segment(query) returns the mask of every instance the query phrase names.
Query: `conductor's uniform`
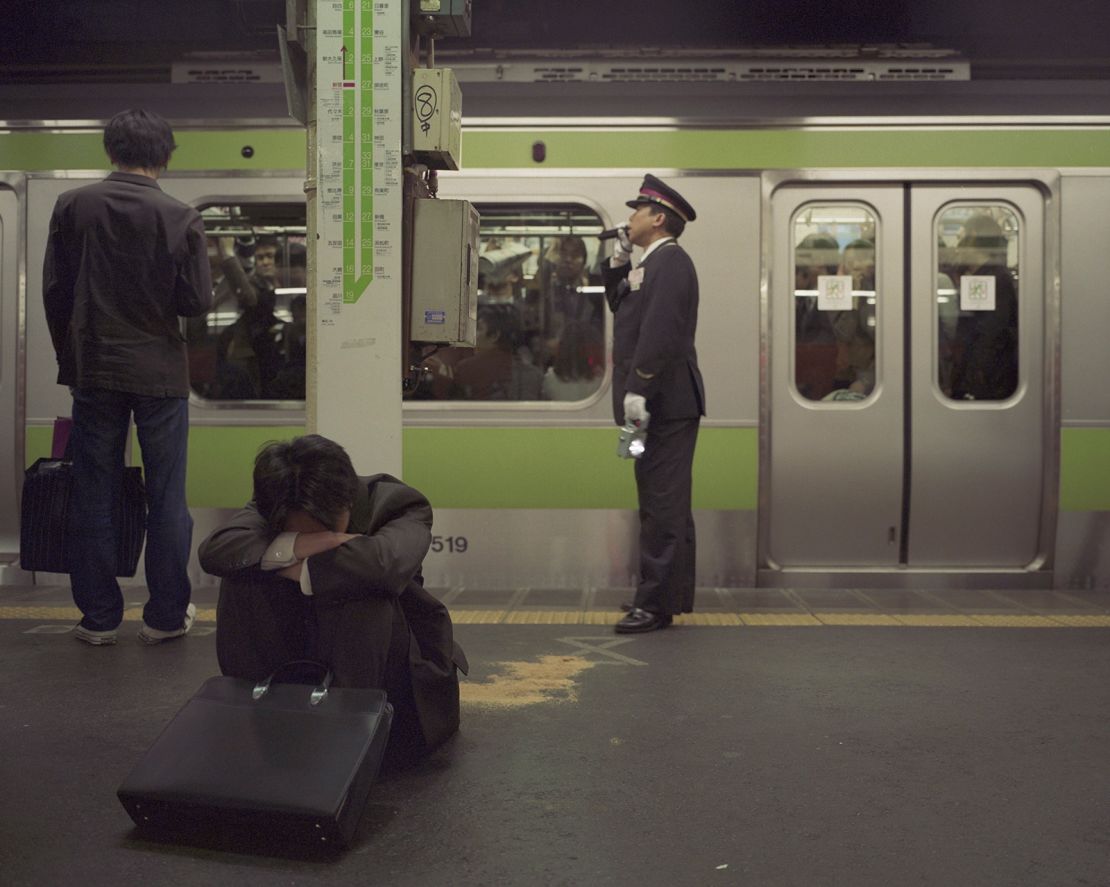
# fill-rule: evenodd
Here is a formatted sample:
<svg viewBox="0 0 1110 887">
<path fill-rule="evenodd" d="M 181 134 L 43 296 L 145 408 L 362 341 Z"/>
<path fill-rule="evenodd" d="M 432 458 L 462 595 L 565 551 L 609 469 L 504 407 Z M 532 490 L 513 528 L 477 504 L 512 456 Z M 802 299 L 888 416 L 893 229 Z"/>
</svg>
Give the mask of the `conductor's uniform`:
<svg viewBox="0 0 1110 887">
<path fill-rule="evenodd" d="M 693 611 L 695 576 L 695 530 L 691 505 L 692 465 L 700 418 L 706 412 L 704 387 L 696 356 L 695 341 L 699 293 L 696 272 L 688 253 L 660 225 L 661 207 L 675 213 L 684 223 L 695 218 L 694 210 L 680 195 L 655 177 L 647 175 L 638 197 L 627 204 L 637 210 L 630 219 L 629 235 L 637 245 L 648 245 L 635 268 L 630 262 L 603 268 L 607 297 L 614 313 L 613 376 L 613 410 L 618 426 L 638 417 L 627 415 L 639 396 L 648 414 L 645 451 L 635 464 L 640 520 L 639 554 L 640 573 L 632 609 L 616 627 L 618 632 L 648 631 L 668 626 L 674 614 Z"/>
</svg>

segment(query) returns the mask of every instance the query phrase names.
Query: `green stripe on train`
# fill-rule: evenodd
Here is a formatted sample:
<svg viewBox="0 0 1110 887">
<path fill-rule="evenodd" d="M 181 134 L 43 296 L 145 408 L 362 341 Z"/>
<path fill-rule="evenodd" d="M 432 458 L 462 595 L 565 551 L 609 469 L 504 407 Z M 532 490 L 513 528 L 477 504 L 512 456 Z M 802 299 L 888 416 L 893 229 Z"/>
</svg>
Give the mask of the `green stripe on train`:
<svg viewBox="0 0 1110 887">
<path fill-rule="evenodd" d="M 544 428 L 409 428 L 404 431 L 404 479 L 428 494 L 437 507 L 500 508 L 564 508 L 633 509 L 637 507 L 632 462 L 616 458 L 617 428 L 576 429 Z M 755 429 L 702 429 L 699 434 L 694 467 L 694 508 L 718 510 L 755 510 L 757 499 L 758 436 Z"/>
<path fill-rule="evenodd" d="M 305 130 L 292 127 L 287 129 L 174 131 L 178 146 L 169 165 L 172 171 L 209 170 L 304 170 L 306 158 Z M 0 169 L 32 171 L 73 170 L 106 170 L 110 168 L 103 148 L 102 133 L 98 132 L 9 132 L 0 136 Z M 249 145 L 252 150 L 252 157 L 243 157 L 243 149 Z"/>
<path fill-rule="evenodd" d="M 423 491 L 437 508 L 560 508 L 635 509 L 636 501 L 632 462 L 616 458 L 617 428 L 406 428 L 403 433 L 404 480 Z M 262 443 L 294 436 L 301 430 L 289 427 L 218 427 L 194 426 L 189 441 L 188 500 L 193 507 L 239 507 L 250 498 L 252 461 Z M 699 435 L 694 472 L 694 508 L 726 510 L 753 510 L 756 506 L 758 443 L 756 429 L 702 429 Z M 49 453 L 51 428 L 37 425 L 27 431 L 27 464 Z"/>
<path fill-rule="evenodd" d="M 1110 128 L 996 129 L 883 130 L 774 130 L 588 131 L 535 129 L 506 131 L 463 130 L 464 169 L 610 168 L 617 156 L 623 168 L 746 169 L 938 167 L 1100 167 L 1110 165 Z M 170 170 L 302 170 L 305 165 L 305 132 L 297 128 L 228 130 L 180 130 L 175 133 L 178 146 Z M 0 137 L 0 169 L 36 171 L 108 168 L 99 132 L 9 132 Z M 546 144 L 546 161 L 539 165 L 532 160 L 532 144 L 539 139 Z M 253 148 L 250 159 L 242 155 L 245 146 Z"/>
<path fill-rule="evenodd" d="M 750 169 L 929 167 L 1054 167 L 1110 165 L 1110 129 L 1018 130 L 892 131 L 800 130 L 596 132 L 577 131 L 468 131 L 464 133 L 463 168 L 609 168 L 616 156 L 625 168 Z M 539 139 L 546 144 L 546 160 L 542 166 L 532 161 L 532 144 Z"/>
<path fill-rule="evenodd" d="M 426 493 L 438 508 L 636 508 L 631 464 L 614 458 L 616 433 L 614 429 L 478 428 L 409 428 L 404 430 L 404 479 Z M 188 493 L 190 503 L 197 507 L 237 507 L 249 498 L 252 458 L 263 442 L 295 436 L 300 430 L 286 426 L 233 428 L 197 426 L 191 430 Z M 702 429 L 699 436 L 694 476 L 696 509 L 755 510 L 757 501 L 758 443 L 756 429 Z M 1110 428 L 1066 428 L 1061 431 L 1060 509 L 1064 511 L 1110 511 Z M 26 464 L 49 453 L 51 429 L 45 425 L 26 429 Z"/>
<path fill-rule="evenodd" d="M 1110 428 L 1063 428 L 1061 432 L 1060 504 L 1061 511 L 1110 511 Z"/>
</svg>

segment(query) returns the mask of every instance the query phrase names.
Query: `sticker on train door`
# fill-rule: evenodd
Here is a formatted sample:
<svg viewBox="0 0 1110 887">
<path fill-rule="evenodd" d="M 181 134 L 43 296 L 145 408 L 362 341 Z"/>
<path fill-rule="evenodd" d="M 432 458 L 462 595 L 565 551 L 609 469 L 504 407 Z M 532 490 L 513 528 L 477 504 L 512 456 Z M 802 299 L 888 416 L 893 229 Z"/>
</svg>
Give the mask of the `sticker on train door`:
<svg viewBox="0 0 1110 887">
<path fill-rule="evenodd" d="M 960 309 L 964 311 L 995 311 L 995 293 L 996 281 L 994 276 L 986 275 L 964 275 L 960 281 Z"/>
<path fill-rule="evenodd" d="M 818 309 L 824 311 L 832 311 L 849 310 L 853 307 L 852 296 L 852 285 L 853 281 L 851 275 L 819 275 L 818 280 Z"/>
</svg>

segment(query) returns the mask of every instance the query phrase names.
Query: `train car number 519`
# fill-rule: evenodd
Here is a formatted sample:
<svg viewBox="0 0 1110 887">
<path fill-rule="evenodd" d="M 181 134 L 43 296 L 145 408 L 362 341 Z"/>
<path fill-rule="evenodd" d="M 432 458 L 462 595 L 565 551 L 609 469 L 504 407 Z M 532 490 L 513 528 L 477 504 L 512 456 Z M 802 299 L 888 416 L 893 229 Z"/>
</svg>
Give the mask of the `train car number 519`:
<svg viewBox="0 0 1110 887">
<path fill-rule="evenodd" d="M 440 536 L 436 535 L 432 537 L 431 546 L 431 551 L 435 553 L 445 552 L 450 553 L 465 553 L 468 548 L 468 539 L 463 536 Z"/>
</svg>

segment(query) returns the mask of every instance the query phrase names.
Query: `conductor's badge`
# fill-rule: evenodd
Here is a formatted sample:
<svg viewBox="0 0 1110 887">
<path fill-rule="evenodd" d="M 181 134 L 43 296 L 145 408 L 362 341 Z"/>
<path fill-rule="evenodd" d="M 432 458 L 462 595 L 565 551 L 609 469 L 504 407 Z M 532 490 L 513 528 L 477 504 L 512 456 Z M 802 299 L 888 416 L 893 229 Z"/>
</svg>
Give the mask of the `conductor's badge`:
<svg viewBox="0 0 1110 887">
<path fill-rule="evenodd" d="M 645 269 L 641 266 L 631 270 L 628 275 L 628 280 L 632 291 L 636 291 L 640 289 L 644 279 Z"/>
</svg>

